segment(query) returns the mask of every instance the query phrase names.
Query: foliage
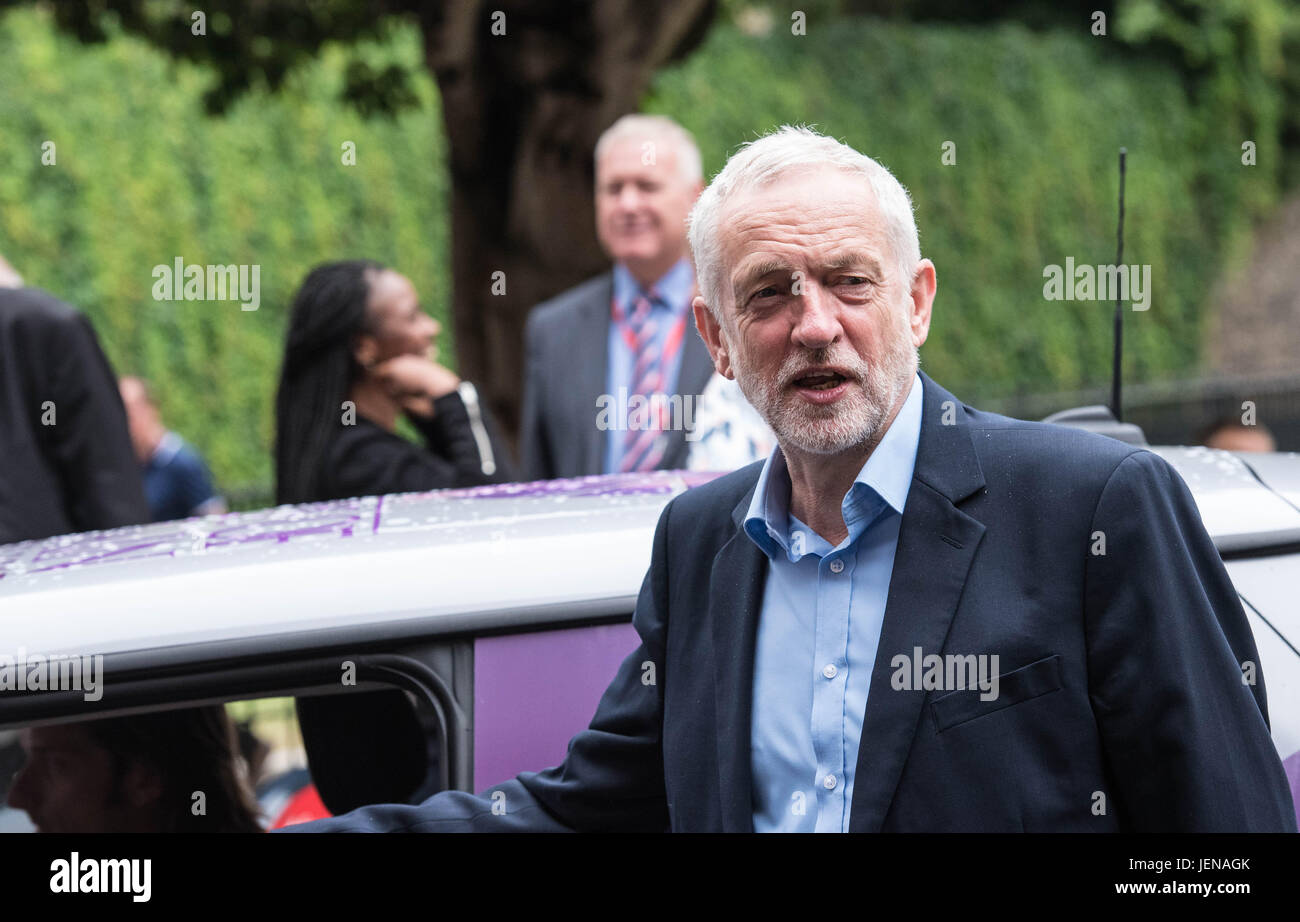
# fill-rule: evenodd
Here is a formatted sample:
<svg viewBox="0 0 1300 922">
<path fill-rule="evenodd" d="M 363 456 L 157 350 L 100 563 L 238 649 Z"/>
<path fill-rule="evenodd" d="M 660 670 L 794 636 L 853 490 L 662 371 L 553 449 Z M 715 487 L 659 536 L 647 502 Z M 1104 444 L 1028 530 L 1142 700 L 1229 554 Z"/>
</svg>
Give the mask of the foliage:
<svg viewBox="0 0 1300 922">
<path fill-rule="evenodd" d="M 1203 124 L 1210 137 L 1254 139 L 1258 146 L 1258 166 L 1265 179 L 1293 186 L 1300 175 L 1300 157 L 1296 147 L 1300 139 L 1300 7 L 1291 0 L 1124 0 L 1119 7 L 1116 34 L 1135 49 L 1164 57 L 1186 76 Z M 1256 183 L 1257 206 L 1268 207 L 1269 181 Z"/>
<path fill-rule="evenodd" d="M 864 19 L 846 19 L 797 37 L 781 19 L 766 35 L 742 35 L 733 26 L 717 27 L 701 52 L 659 78 L 648 107 L 677 117 L 697 135 L 711 172 L 738 143 L 782 123 L 809 123 L 884 162 L 914 197 L 923 251 L 938 265 L 939 289 L 930 341 L 922 350 L 923 364 L 935 377 L 969 398 L 1100 385 L 1109 377 L 1113 303 L 1045 301 L 1043 270 L 1048 264 L 1114 262 L 1118 148 L 1129 150 L 1125 262 L 1152 265 L 1153 304 L 1147 312 L 1126 312 L 1126 364 L 1132 381 L 1164 377 L 1192 370 L 1201 354 L 1202 314 L 1207 288 L 1219 274 L 1222 253 L 1247 230 L 1256 208 L 1275 199 L 1271 181 L 1239 163 L 1241 134 L 1206 122 L 1191 102 L 1176 69 L 1083 31 L 1032 33 L 1020 26 L 915 25 Z M 941 163 L 942 144 L 956 144 L 956 165 Z"/>
<path fill-rule="evenodd" d="M 258 0 L 206 0 L 201 11 L 184 0 L 62 0 L 46 8 L 60 29 L 86 43 L 101 43 L 120 33 L 140 37 L 176 58 L 207 65 L 215 78 L 206 86 L 203 101 L 210 113 L 221 113 L 256 84 L 277 92 L 294 69 L 315 57 L 327 42 L 342 42 L 348 59 L 340 91 L 363 111 L 394 114 L 419 103 L 412 84 L 423 67 L 423 60 L 391 62 L 376 70 L 362 55 L 352 56 L 351 45 L 358 39 L 386 39 L 394 14 L 412 21 L 416 12 L 430 13 L 429 4 L 418 0 L 313 0 L 309 3 L 262 2 Z M 0 0 L 0 9 L 26 4 L 29 0 Z"/>
<path fill-rule="evenodd" d="M 426 74 L 414 83 L 420 106 L 394 120 L 366 120 L 338 100 L 349 61 L 359 56 L 377 71 L 396 64 L 418 72 L 422 52 L 413 30 L 347 51 L 327 44 L 319 61 L 291 74 L 277 95 L 254 89 L 221 117 L 207 117 L 202 101 L 213 80 L 210 72 L 171 61 L 136 38 L 115 34 L 103 45 L 85 46 L 57 31 L 44 11 L 15 10 L 0 21 L 0 250 L 29 283 L 45 288 L 88 313 L 117 372 L 143 374 L 155 384 L 165 421 L 200 448 L 223 486 L 269 485 L 273 401 L 287 307 L 298 284 L 312 264 L 333 259 L 365 256 L 389 263 L 412 278 L 426 305 L 444 324 L 443 356 L 454 355 L 445 308 L 449 297 L 445 147 L 435 87 Z M 152 267 L 171 264 L 178 255 L 187 264 L 260 265 L 261 307 L 246 313 L 234 302 L 154 301 Z M 42 143 L 55 141 L 55 165 L 41 165 Z M 356 143 L 356 165 L 344 165 L 342 144 Z"/>
<path fill-rule="evenodd" d="M 824 16 L 809 6 L 808 35 L 790 36 L 788 12 L 772 16 L 765 36 L 722 21 L 692 58 L 659 74 L 646 108 L 671 114 L 697 133 L 710 174 L 740 142 L 782 123 L 809 123 L 877 157 L 893 169 L 915 197 L 923 251 L 937 263 L 941 289 L 923 365 L 938 379 L 969 399 L 1101 384 L 1109 374 L 1111 304 L 1043 300 L 1043 268 L 1052 262 L 1107 263 L 1114 259 L 1116 150 L 1129 149 L 1126 262 L 1152 265 L 1154 296 L 1148 313 L 1126 313 L 1128 377 L 1143 381 L 1188 373 L 1199 361 L 1206 293 L 1257 217 L 1277 200 L 1281 141 L 1293 116 L 1271 96 L 1292 76 L 1277 74 L 1268 51 L 1256 70 L 1211 66 L 1193 74 L 1174 52 L 1180 32 L 1162 18 L 1142 15 L 1144 0 L 1130 0 L 1117 27 L 1124 41 L 1100 40 L 1077 28 L 1032 32 L 1018 25 L 925 24 Z M 348 48 L 326 42 L 318 58 L 286 73 L 277 93 L 257 83 L 217 118 L 204 111 L 223 75 L 165 54 L 110 24 L 103 44 L 85 46 L 57 30 L 53 14 L 41 6 L 0 14 L 0 250 L 24 276 L 89 313 L 118 372 L 143 374 L 155 383 L 166 421 L 198 446 L 225 487 L 269 486 L 273 399 L 288 301 L 310 265 L 329 259 L 369 255 L 408 273 L 444 328 L 442 356 L 453 356 L 446 306 L 450 295 L 446 149 L 436 88 L 426 73 L 419 31 L 411 24 Z M 233 302 L 159 302 L 151 298 L 152 268 L 181 256 L 187 264 L 260 264 L 262 307 L 245 313 Z M 398 71 L 410 74 L 415 103 L 393 119 L 364 117 L 341 101 L 351 82 L 383 81 Z M 1266 21 L 1227 17 L 1228 35 L 1274 35 Z M 1248 130 L 1258 141 L 1260 167 L 1240 166 L 1240 145 Z M 41 165 L 41 144 L 57 144 L 57 165 Z M 356 166 L 341 163 L 343 141 L 356 142 Z M 945 140 L 956 143 L 956 165 L 940 162 Z"/>
</svg>

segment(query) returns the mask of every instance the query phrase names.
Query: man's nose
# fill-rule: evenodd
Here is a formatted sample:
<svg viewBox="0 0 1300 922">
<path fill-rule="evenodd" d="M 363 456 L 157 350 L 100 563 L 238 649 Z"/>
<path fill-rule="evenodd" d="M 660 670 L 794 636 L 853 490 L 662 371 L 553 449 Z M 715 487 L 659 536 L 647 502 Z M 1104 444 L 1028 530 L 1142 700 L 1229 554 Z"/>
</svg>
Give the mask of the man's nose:
<svg viewBox="0 0 1300 922">
<path fill-rule="evenodd" d="M 797 317 L 792 337 L 797 344 L 810 349 L 826 348 L 838 339 L 842 331 L 839 318 L 839 305 L 829 291 L 814 281 L 796 277 L 795 284 L 799 292 L 796 302 Z"/>
<path fill-rule="evenodd" d="M 629 183 L 622 186 L 618 192 L 617 201 L 620 208 L 624 210 L 634 210 L 639 207 L 641 200 L 640 192 L 634 184 Z"/>
</svg>

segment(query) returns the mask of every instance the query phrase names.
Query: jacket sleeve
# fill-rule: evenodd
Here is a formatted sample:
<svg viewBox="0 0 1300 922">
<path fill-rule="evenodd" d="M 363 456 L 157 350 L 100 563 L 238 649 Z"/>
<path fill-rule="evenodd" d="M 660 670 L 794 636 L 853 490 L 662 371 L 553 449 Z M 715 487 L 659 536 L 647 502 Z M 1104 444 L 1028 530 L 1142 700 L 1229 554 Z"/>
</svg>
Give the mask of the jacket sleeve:
<svg viewBox="0 0 1300 922">
<path fill-rule="evenodd" d="M 475 390 L 468 389 L 468 400 L 459 392 L 453 392 L 434 401 L 435 412 L 431 418 L 410 417 L 430 448 L 439 458 L 446 459 L 454 469 L 457 487 L 506 482 L 513 478 L 513 467 L 507 447 L 501 437 L 494 418 Z"/>
<path fill-rule="evenodd" d="M 46 450 L 61 482 L 69 519 L 78 532 L 150 522 L 151 515 L 143 493 L 141 470 L 133 452 L 116 377 L 100 347 L 89 320 L 77 313 L 49 327 L 46 351 L 48 375 L 46 391 L 54 405 L 55 422 L 41 430 L 47 435 Z"/>
<path fill-rule="evenodd" d="M 434 401 L 434 414 L 431 418 L 409 417 L 428 447 L 423 447 L 401 438 L 350 440 L 332 462 L 330 492 L 335 495 L 368 495 L 477 486 L 507 480 L 511 472 L 508 456 L 499 442 L 493 444 L 491 451 L 485 453 L 473 429 L 468 409 L 458 392 L 452 392 Z M 483 426 L 489 434 L 495 429 Z M 489 457 L 493 465 L 484 466 Z"/>
<path fill-rule="evenodd" d="M 539 328 L 538 315 L 535 310 L 527 319 L 525 337 L 525 369 L 520 444 L 520 452 L 524 476 L 532 480 L 550 479 L 556 477 L 556 468 L 548 438 L 544 415 L 546 410 L 542 386 L 544 375 L 541 338 L 542 334 Z"/>
<path fill-rule="evenodd" d="M 477 795 L 454 791 L 441 792 L 418 806 L 389 805 L 365 807 L 339 817 L 286 828 L 290 832 L 455 832 L 668 831 L 669 817 L 663 769 L 662 733 L 664 664 L 666 638 L 668 585 L 666 538 L 671 502 L 659 519 L 650 569 L 643 582 L 632 621 L 641 643 L 624 661 L 601 699 L 589 727 L 570 740 L 566 758 L 560 765 L 538 773 L 528 772 Z"/>
<path fill-rule="evenodd" d="M 1089 689 L 1113 785 L 1110 800 L 1134 831 L 1189 832 L 1296 831 L 1296 821 L 1286 776 L 1270 737 L 1265 689 L 1254 640 L 1239 599 L 1186 485 L 1168 463 L 1150 451 L 1129 454 L 1114 470 L 1100 496 L 1092 524 L 1085 590 Z M 1254 663 L 1254 686 L 1244 681 L 1243 663 Z"/>
</svg>

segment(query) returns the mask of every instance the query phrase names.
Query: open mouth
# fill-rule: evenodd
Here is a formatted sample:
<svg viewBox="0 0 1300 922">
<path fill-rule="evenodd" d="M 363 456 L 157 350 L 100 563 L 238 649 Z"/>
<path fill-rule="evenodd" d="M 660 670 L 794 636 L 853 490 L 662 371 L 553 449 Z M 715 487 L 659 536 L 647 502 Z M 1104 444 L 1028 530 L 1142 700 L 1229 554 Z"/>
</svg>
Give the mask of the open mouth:
<svg viewBox="0 0 1300 922">
<path fill-rule="evenodd" d="M 839 386 L 848 379 L 844 376 L 835 372 L 819 372 L 802 376 L 794 379 L 793 383 L 797 388 L 823 391 L 831 390 Z"/>
<path fill-rule="evenodd" d="M 819 369 L 808 371 L 791 379 L 791 386 L 801 399 L 810 404 L 824 406 L 836 403 L 848 392 L 851 380 L 848 375 L 833 369 Z"/>
</svg>

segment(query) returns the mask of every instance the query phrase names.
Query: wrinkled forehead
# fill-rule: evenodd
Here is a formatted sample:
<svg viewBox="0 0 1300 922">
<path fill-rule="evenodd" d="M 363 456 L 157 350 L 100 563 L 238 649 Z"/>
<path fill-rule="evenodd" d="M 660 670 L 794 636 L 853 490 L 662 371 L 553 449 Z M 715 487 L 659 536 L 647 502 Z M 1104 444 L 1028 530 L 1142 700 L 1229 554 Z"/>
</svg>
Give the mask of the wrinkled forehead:
<svg viewBox="0 0 1300 922">
<path fill-rule="evenodd" d="M 744 260 L 764 254 L 790 257 L 801 254 L 812 260 L 835 255 L 846 250 L 877 252 L 882 263 L 888 253 L 887 227 L 874 190 L 865 176 L 830 167 L 801 167 L 767 181 L 735 192 L 724 203 L 719 222 L 724 274 L 730 275 Z"/>
<path fill-rule="evenodd" d="M 755 212 L 770 211 L 778 207 L 819 208 L 838 202 L 875 223 L 884 223 L 878 200 L 869 178 L 862 173 L 829 164 L 808 164 L 788 167 L 775 174 L 761 176 L 746 185 L 732 189 L 726 197 L 720 210 L 720 226 L 725 229 L 729 220 L 745 217 Z"/>
<path fill-rule="evenodd" d="M 597 181 L 624 174 L 659 173 L 669 177 L 676 177 L 678 167 L 678 141 L 667 133 L 640 132 L 625 134 L 612 138 L 596 160 L 596 173 Z"/>
</svg>

